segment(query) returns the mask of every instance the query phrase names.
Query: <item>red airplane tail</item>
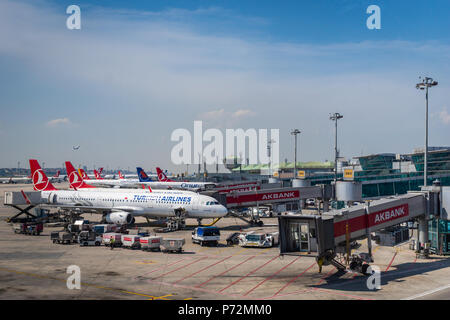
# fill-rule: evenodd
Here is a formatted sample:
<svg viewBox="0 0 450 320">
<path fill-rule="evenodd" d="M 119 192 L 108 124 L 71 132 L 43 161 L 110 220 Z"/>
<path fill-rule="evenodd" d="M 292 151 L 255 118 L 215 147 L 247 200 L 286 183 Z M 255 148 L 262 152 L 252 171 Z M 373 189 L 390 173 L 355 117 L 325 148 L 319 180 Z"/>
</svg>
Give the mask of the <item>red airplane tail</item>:
<svg viewBox="0 0 450 320">
<path fill-rule="evenodd" d="M 125 179 L 120 170 L 118 171 L 119 179 Z"/>
<path fill-rule="evenodd" d="M 84 182 L 82 178 L 72 165 L 70 161 L 66 161 L 65 163 L 67 172 L 68 179 L 70 184 L 70 188 L 72 188 L 76 190 L 82 188 L 96 188 L 93 186 L 89 185 Z"/>
<path fill-rule="evenodd" d="M 99 168 L 98 172 L 99 174 L 100 176 L 103 170 L 103 167 L 101 167 L 102 168 Z"/>
<path fill-rule="evenodd" d="M 57 190 L 51 183 L 45 173 L 44 173 L 37 160 L 33 159 L 30 159 L 29 161 L 31 172 L 31 178 L 33 182 L 33 184 L 34 190 L 39 191 L 48 191 Z"/>
<path fill-rule="evenodd" d="M 101 173 L 97 172 L 98 171 L 94 169 L 94 174 L 96 179 L 98 180 L 102 180 L 103 179 L 100 174 Z"/>
<path fill-rule="evenodd" d="M 158 180 L 161 182 L 174 182 L 174 180 L 171 180 L 167 178 L 167 177 L 162 170 L 158 167 L 155 169 L 157 170 Z"/>
<path fill-rule="evenodd" d="M 84 170 L 85 169 L 80 169 L 82 168 L 78 169 L 79 174 L 83 180 L 90 180 L 90 179 Z"/>
<path fill-rule="evenodd" d="M 52 177 L 54 178 L 58 178 L 60 174 L 60 170 L 57 170 L 56 174 Z"/>
</svg>

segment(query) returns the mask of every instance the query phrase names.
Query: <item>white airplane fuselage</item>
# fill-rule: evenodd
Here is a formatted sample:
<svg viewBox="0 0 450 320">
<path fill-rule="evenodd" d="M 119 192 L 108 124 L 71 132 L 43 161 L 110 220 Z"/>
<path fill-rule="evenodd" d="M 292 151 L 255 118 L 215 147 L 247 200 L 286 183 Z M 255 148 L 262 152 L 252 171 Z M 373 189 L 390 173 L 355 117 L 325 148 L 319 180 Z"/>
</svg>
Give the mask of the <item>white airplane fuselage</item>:
<svg viewBox="0 0 450 320">
<path fill-rule="evenodd" d="M 177 189 L 189 190 L 193 191 L 201 189 L 205 189 L 210 186 L 213 187 L 216 185 L 214 183 L 206 182 L 181 182 L 177 181 L 171 182 L 159 181 L 141 182 L 137 179 L 104 179 L 100 180 L 85 180 L 86 183 L 95 186 L 101 186 L 124 187 L 138 187 L 142 185 L 147 186 L 156 189 L 166 189 L 170 188 Z"/>
<path fill-rule="evenodd" d="M 134 216 L 163 217 L 172 217 L 176 216 L 176 211 L 181 209 L 185 211 L 185 217 L 194 218 L 216 218 L 225 216 L 227 213 L 227 208 L 220 204 L 214 198 L 188 191 L 164 190 L 157 190 L 152 192 L 141 190 L 110 190 L 80 189 L 77 191 L 65 190 L 41 191 L 41 197 L 51 205 L 92 207 L 93 209 L 100 208 L 104 211 L 108 209 L 118 211 L 122 210 L 130 213 Z"/>
</svg>

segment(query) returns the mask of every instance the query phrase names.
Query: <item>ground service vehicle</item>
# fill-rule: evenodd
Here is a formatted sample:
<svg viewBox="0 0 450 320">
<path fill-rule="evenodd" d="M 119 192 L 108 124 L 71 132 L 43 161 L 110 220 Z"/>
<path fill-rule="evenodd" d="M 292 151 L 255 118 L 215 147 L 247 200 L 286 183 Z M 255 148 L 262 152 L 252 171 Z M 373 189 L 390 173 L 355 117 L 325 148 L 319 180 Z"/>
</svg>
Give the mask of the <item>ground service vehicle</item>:
<svg viewBox="0 0 450 320">
<path fill-rule="evenodd" d="M 102 242 L 102 237 L 96 234 L 95 232 L 91 231 L 81 231 L 78 236 L 78 241 L 81 247 L 82 246 L 91 246 L 95 245 L 96 246 L 100 246 Z"/>
<path fill-rule="evenodd" d="M 76 242 L 76 240 L 74 234 L 69 232 L 60 232 L 56 231 L 51 233 L 51 239 L 53 243 L 64 244 L 69 244 L 75 242 Z"/>
<path fill-rule="evenodd" d="M 239 237 L 240 233 L 239 232 L 235 232 L 228 236 L 226 240 L 228 246 L 232 246 L 232 245 L 240 243 L 239 242 Z"/>
<path fill-rule="evenodd" d="M 43 230 L 43 224 L 41 223 L 21 223 L 19 224 L 15 224 L 13 225 L 13 229 L 15 233 L 18 233 L 30 235 L 39 235 Z"/>
<path fill-rule="evenodd" d="M 220 239 L 220 230 L 216 227 L 197 227 L 192 233 L 192 242 L 200 244 L 201 246 L 206 245 L 213 245 L 217 246 Z"/>
<path fill-rule="evenodd" d="M 249 246 L 254 247 L 272 247 L 278 244 L 279 233 L 278 232 L 266 233 L 257 232 L 251 231 L 253 232 L 244 233 L 240 235 L 239 236 L 239 245 L 245 247 Z"/>
</svg>

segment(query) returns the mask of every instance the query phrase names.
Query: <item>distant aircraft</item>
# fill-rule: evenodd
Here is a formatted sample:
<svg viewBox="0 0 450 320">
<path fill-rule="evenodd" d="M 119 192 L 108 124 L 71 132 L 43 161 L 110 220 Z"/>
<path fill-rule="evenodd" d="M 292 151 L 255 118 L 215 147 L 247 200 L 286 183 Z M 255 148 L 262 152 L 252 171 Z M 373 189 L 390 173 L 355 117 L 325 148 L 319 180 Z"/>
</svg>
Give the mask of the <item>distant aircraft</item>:
<svg viewBox="0 0 450 320">
<path fill-rule="evenodd" d="M 184 213 L 185 217 L 201 219 L 206 218 L 219 218 L 225 216 L 229 210 L 211 197 L 194 193 L 189 191 L 159 190 L 144 192 L 134 189 L 108 190 L 94 188 L 84 183 L 79 175 L 70 162 L 65 162 L 68 170 L 69 181 L 75 190 L 57 190 L 51 183 L 35 159 L 29 159 L 33 180 L 34 189 L 40 191 L 42 198 L 48 200 L 48 205 L 63 208 L 73 208 L 90 211 L 96 211 L 104 215 L 105 220 L 109 223 L 125 224 L 134 222 L 134 216 L 143 216 L 151 218 L 163 217 L 172 219 Z"/>
<path fill-rule="evenodd" d="M 80 145 L 76 146 L 73 146 L 73 150 L 78 150 L 80 147 Z"/>
</svg>

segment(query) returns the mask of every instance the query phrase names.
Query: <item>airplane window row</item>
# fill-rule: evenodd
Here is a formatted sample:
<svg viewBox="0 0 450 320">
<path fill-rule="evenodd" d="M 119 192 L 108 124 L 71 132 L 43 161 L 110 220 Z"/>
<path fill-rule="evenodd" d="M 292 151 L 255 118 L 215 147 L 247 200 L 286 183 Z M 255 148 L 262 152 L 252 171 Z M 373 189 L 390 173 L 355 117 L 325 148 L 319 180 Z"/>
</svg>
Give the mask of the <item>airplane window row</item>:
<svg viewBox="0 0 450 320">
<path fill-rule="evenodd" d="M 207 204 L 205 205 L 219 205 L 220 203 L 216 201 L 210 201 L 205 203 Z"/>
</svg>

